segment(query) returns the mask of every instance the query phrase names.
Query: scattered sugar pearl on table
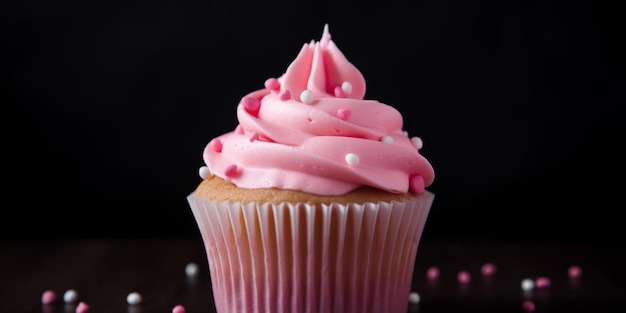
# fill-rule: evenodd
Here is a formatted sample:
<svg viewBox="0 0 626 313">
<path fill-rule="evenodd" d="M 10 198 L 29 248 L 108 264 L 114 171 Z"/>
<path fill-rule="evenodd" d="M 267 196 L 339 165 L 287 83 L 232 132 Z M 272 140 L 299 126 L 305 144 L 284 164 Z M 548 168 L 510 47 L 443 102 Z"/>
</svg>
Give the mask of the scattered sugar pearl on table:
<svg viewBox="0 0 626 313">
<path fill-rule="evenodd" d="M 526 312 L 534 312 L 536 308 L 534 302 L 530 301 L 527 300 L 527 301 L 522 302 L 522 309 Z"/>
<path fill-rule="evenodd" d="M 534 289 L 535 288 L 535 284 L 534 280 L 530 279 L 531 278 L 526 278 L 521 281 L 521 288 L 525 291 L 530 291 Z"/>
<path fill-rule="evenodd" d="M 184 306 L 180 305 L 176 305 L 172 310 L 172 313 L 185 313 L 185 311 L 186 311 Z"/>
<path fill-rule="evenodd" d="M 490 262 L 486 262 L 488 263 L 483 264 L 481 268 L 481 273 L 485 276 L 490 276 L 494 275 L 496 271 L 496 265 Z"/>
<path fill-rule="evenodd" d="M 142 296 L 137 292 L 132 292 L 127 295 L 127 303 L 131 305 L 137 305 L 141 303 L 142 301 Z"/>
<path fill-rule="evenodd" d="M 568 276 L 571 278 L 578 278 L 582 275 L 582 271 L 581 267 L 576 265 L 573 265 L 568 268 Z"/>
<path fill-rule="evenodd" d="M 439 268 L 435 266 L 430 266 L 432 267 L 429 267 L 426 274 L 428 279 L 431 280 L 435 280 L 439 278 L 440 272 Z"/>
<path fill-rule="evenodd" d="M 538 288 L 546 288 L 550 287 L 551 283 L 550 279 L 548 277 L 542 276 L 543 277 L 538 277 L 535 281 L 535 287 Z"/>
<path fill-rule="evenodd" d="M 56 300 L 56 294 L 54 291 L 50 290 L 46 290 L 42 293 L 41 302 L 44 304 L 51 304 L 55 302 Z"/>
<path fill-rule="evenodd" d="M 469 283 L 471 281 L 471 277 L 470 273 L 464 270 L 460 271 L 459 271 L 457 275 L 457 279 L 460 283 L 465 284 Z"/>
<path fill-rule="evenodd" d="M 199 271 L 198 265 L 195 263 L 191 262 L 186 265 L 185 270 L 186 275 L 191 277 L 196 276 Z"/>
<path fill-rule="evenodd" d="M 84 313 L 88 312 L 90 307 L 86 303 L 81 301 L 82 302 L 79 302 L 76 308 L 76 313 Z"/>
<path fill-rule="evenodd" d="M 409 302 L 412 304 L 417 304 L 419 303 L 421 299 L 419 294 L 416 292 L 411 292 L 409 296 Z"/>
<path fill-rule="evenodd" d="M 63 296 L 64 302 L 69 303 L 75 303 L 78 299 L 78 294 L 75 289 L 70 289 L 66 291 Z"/>
</svg>

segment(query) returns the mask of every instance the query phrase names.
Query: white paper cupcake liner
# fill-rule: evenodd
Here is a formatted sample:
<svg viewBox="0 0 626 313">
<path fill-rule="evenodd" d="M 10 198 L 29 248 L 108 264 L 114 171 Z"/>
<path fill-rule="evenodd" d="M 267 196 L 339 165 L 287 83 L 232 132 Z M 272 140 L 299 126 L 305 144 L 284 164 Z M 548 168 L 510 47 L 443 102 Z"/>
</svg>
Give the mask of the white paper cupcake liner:
<svg viewBox="0 0 626 313">
<path fill-rule="evenodd" d="M 342 205 L 337 203 L 316 207 L 305 203 L 289 204 L 248 204 L 210 201 L 204 200 L 192 193 L 188 200 L 205 244 L 217 313 L 285 313 L 308 312 L 331 313 L 405 313 L 407 309 L 417 248 L 434 196 L 427 190 L 418 200 Z"/>
</svg>

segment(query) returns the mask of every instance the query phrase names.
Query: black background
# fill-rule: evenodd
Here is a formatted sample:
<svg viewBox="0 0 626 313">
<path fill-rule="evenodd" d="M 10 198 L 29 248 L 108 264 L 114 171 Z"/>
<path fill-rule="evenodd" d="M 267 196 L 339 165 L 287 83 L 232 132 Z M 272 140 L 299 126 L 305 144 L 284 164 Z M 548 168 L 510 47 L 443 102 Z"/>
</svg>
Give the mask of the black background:
<svg viewBox="0 0 626 313">
<path fill-rule="evenodd" d="M 425 140 L 422 152 L 434 166 L 437 179 L 429 189 L 437 195 L 422 239 L 427 240 L 453 240 L 609 243 L 621 241 L 624 175 L 624 130 L 621 109 L 625 102 L 623 11 L 595 1 L 415 1 L 405 6 L 379 2 L 349 4 L 316 2 L 311 4 L 269 3 L 162 1 L 81 2 L 53 1 L 8 1 L 2 12 L 5 90 L 3 121 L 4 187 L 0 234 L 3 239 L 109 237 L 183 237 L 199 235 L 185 197 L 198 185 L 203 146 L 214 137 L 236 127 L 235 107 L 242 96 L 263 86 L 264 79 L 281 75 L 304 43 L 321 38 L 324 23 L 328 23 L 332 38 L 348 59 L 363 72 L 368 86 L 366 97 L 392 105 L 404 115 L 406 131 Z"/>
</svg>

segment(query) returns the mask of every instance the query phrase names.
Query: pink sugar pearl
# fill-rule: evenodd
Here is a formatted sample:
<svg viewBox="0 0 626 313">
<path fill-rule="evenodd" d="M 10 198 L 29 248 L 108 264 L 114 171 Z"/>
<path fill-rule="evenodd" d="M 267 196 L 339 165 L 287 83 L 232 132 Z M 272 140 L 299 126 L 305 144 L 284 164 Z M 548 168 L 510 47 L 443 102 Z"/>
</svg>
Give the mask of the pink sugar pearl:
<svg viewBox="0 0 626 313">
<path fill-rule="evenodd" d="M 281 90 L 279 93 L 279 99 L 283 101 L 286 101 L 290 99 L 291 98 L 291 94 L 289 90 Z"/>
<path fill-rule="evenodd" d="M 496 268 L 495 264 L 491 263 L 485 263 L 481 268 L 481 273 L 485 276 L 491 276 L 496 273 Z"/>
<path fill-rule="evenodd" d="M 435 266 L 431 266 L 427 271 L 427 278 L 430 280 L 434 280 L 438 278 L 440 274 L 439 268 Z"/>
<path fill-rule="evenodd" d="M 272 90 L 276 90 L 275 91 L 280 89 L 280 84 L 277 78 L 269 78 L 264 82 L 264 86 L 268 89 Z"/>
<path fill-rule="evenodd" d="M 582 268 L 576 265 L 573 265 L 568 268 L 568 276 L 571 278 L 577 278 L 581 276 L 582 274 Z"/>
<path fill-rule="evenodd" d="M 534 303 L 531 301 L 524 301 L 522 304 L 522 309 L 526 312 L 534 312 L 536 308 Z"/>
<path fill-rule="evenodd" d="M 255 114 L 259 111 L 260 105 L 260 103 L 258 99 L 254 97 L 247 96 L 247 97 L 242 98 L 241 102 L 247 112 Z"/>
<path fill-rule="evenodd" d="M 236 164 L 230 164 L 224 171 L 224 175 L 228 176 L 226 177 L 231 177 L 236 176 L 238 172 L 238 168 Z"/>
<path fill-rule="evenodd" d="M 338 86 L 334 88 L 334 93 L 335 97 L 342 98 L 346 98 L 347 96 L 343 90 L 342 90 L 341 86 Z"/>
<path fill-rule="evenodd" d="M 457 273 L 457 278 L 460 283 L 465 284 L 469 283 L 471 280 L 471 275 L 466 271 L 461 271 Z"/>
<path fill-rule="evenodd" d="M 410 189 L 416 194 L 420 194 L 424 192 L 425 187 L 425 183 L 423 177 L 420 175 L 415 175 L 410 178 Z"/>
<path fill-rule="evenodd" d="M 345 121 L 348 120 L 351 114 L 351 111 L 348 109 L 342 108 L 337 110 L 337 115 L 340 119 Z"/>
<path fill-rule="evenodd" d="M 41 302 L 44 304 L 50 304 L 56 301 L 56 294 L 54 291 L 50 290 L 45 290 L 47 291 L 44 291 L 41 298 Z"/>
<path fill-rule="evenodd" d="M 538 277 L 535 281 L 535 286 L 538 288 L 546 288 L 550 287 L 551 283 L 550 279 L 546 277 Z"/>
<path fill-rule="evenodd" d="M 172 309 L 172 313 L 185 313 L 185 307 L 181 305 L 177 305 Z"/>
<path fill-rule="evenodd" d="M 219 153 L 220 152 L 221 152 L 223 147 L 223 143 L 221 139 L 217 139 L 217 138 L 213 140 L 210 143 L 214 151 Z"/>
<path fill-rule="evenodd" d="M 76 313 L 85 313 L 89 311 L 89 305 L 88 305 L 84 302 L 79 302 L 76 308 Z"/>
</svg>

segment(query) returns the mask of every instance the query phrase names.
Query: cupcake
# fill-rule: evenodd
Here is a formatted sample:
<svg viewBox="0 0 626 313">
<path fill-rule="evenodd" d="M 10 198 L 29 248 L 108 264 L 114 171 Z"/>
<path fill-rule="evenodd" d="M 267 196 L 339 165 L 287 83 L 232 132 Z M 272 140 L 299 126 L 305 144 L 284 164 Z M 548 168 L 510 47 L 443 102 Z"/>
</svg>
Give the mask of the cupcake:
<svg viewBox="0 0 626 313">
<path fill-rule="evenodd" d="M 377 101 L 364 99 L 366 87 L 363 75 L 343 54 L 331 39 L 328 25 L 324 25 L 321 40 L 305 43 L 296 57 L 280 77 L 267 79 L 263 87 L 244 96 L 237 105 L 238 126 L 232 131 L 213 138 L 206 146 L 202 154 L 205 165 L 200 168 L 201 182 L 187 198 L 206 249 L 214 301 L 218 313 L 288 313 L 301 312 L 346 313 L 407 312 L 417 248 L 434 196 L 427 188 L 434 181 L 434 171 L 429 161 L 419 153 L 422 144 L 420 137 L 410 137 L 403 129 L 403 117 L 395 108 Z"/>
</svg>

